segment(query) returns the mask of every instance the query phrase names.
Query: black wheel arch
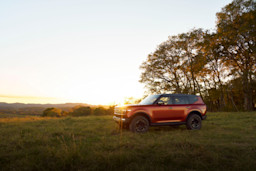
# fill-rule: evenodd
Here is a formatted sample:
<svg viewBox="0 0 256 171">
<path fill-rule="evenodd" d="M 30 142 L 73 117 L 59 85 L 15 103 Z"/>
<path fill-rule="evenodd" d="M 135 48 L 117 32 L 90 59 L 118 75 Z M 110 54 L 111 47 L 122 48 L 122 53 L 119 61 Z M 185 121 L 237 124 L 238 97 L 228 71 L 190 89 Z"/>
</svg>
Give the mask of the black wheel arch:
<svg viewBox="0 0 256 171">
<path fill-rule="evenodd" d="M 151 124 L 151 120 L 150 116 L 146 113 L 142 112 L 137 112 L 139 113 L 135 113 L 132 117 L 131 116 L 130 123 L 133 119 L 134 118 L 137 116 L 144 116 L 149 122 L 149 124 Z"/>
<path fill-rule="evenodd" d="M 192 111 L 187 115 L 186 120 L 186 122 L 188 118 L 193 114 L 198 114 L 196 115 L 200 116 L 201 120 L 202 118 L 202 116 L 200 112 L 198 111 Z"/>
</svg>

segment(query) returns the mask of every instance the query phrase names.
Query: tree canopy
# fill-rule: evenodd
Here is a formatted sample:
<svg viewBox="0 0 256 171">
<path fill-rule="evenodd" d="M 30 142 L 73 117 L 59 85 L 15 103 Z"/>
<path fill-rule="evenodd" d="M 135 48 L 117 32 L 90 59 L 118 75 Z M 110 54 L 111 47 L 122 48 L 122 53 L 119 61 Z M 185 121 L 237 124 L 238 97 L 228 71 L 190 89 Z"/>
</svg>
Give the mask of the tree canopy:
<svg viewBox="0 0 256 171">
<path fill-rule="evenodd" d="M 253 110 L 256 99 L 256 21 L 256 3 L 252 0 L 234 0 L 233 2 L 225 6 L 220 12 L 216 14 L 217 17 L 216 30 L 212 32 L 208 30 L 198 29 L 194 29 L 186 33 L 182 33 L 178 35 L 170 36 L 167 41 L 161 43 L 153 53 L 149 54 L 146 61 L 142 63 L 141 67 L 142 71 L 140 82 L 144 83 L 149 93 L 174 93 L 197 94 L 202 96 L 207 104 L 210 110 Z"/>
<path fill-rule="evenodd" d="M 58 117 L 62 116 L 62 110 L 58 108 L 48 108 L 43 111 L 43 116 L 52 117 Z"/>
</svg>

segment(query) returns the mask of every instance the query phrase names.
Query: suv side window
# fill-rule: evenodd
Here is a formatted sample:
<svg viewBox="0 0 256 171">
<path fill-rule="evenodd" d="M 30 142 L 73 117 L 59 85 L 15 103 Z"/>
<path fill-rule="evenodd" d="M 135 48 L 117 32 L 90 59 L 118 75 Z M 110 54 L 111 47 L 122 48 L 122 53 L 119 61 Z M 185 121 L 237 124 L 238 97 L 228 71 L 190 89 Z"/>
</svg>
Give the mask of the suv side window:
<svg viewBox="0 0 256 171">
<path fill-rule="evenodd" d="M 172 100 L 171 100 L 170 96 L 166 95 L 164 96 L 162 96 L 158 99 L 157 104 L 159 101 L 163 102 L 164 105 L 171 104 L 172 104 Z"/>
<path fill-rule="evenodd" d="M 184 96 L 173 96 L 173 104 L 190 104 L 188 102 L 188 98 Z"/>
<path fill-rule="evenodd" d="M 190 95 L 189 98 L 189 104 L 194 104 L 197 100 L 198 102 L 198 97 L 194 95 Z"/>
</svg>

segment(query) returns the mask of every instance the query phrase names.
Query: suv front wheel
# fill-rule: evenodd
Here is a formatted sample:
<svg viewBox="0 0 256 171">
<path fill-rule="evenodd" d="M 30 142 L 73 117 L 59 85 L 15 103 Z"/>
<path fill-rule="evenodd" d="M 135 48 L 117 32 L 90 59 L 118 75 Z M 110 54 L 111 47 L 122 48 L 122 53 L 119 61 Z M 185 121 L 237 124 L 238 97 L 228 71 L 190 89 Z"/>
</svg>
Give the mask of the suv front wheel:
<svg viewBox="0 0 256 171">
<path fill-rule="evenodd" d="M 195 114 L 191 114 L 187 120 L 186 125 L 187 129 L 192 130 L 198 130 L 201 128 L 202 120 L 201 122 L 201 117 L 199 115 Z"/>
<path fill-rule="evenodd" d="M 144 133 L 148 131 L 149 127 L 149 123 L 148 119 L 143 116 L 137 116 L 133 118 L 129 126 L 129 128 L 132 132 L 139 133 Z"/>
</svg>

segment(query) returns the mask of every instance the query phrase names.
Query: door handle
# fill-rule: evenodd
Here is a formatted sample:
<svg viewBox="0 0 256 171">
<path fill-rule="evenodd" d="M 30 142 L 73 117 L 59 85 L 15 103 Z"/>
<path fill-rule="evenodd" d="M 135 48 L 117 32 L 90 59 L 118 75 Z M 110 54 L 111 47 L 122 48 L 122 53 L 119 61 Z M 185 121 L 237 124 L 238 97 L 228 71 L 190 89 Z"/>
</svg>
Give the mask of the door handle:
<svg viewBox="0 0 256 171">
<path fill-rule="evenodd" d="M 169 107 L 169 109 L 172 109 L 172 107 Z"/>
<path fill-rule="evenodd" d="M 185 107 L 188 109 L 192 107 L 190 106 Z"/>
</svg>

